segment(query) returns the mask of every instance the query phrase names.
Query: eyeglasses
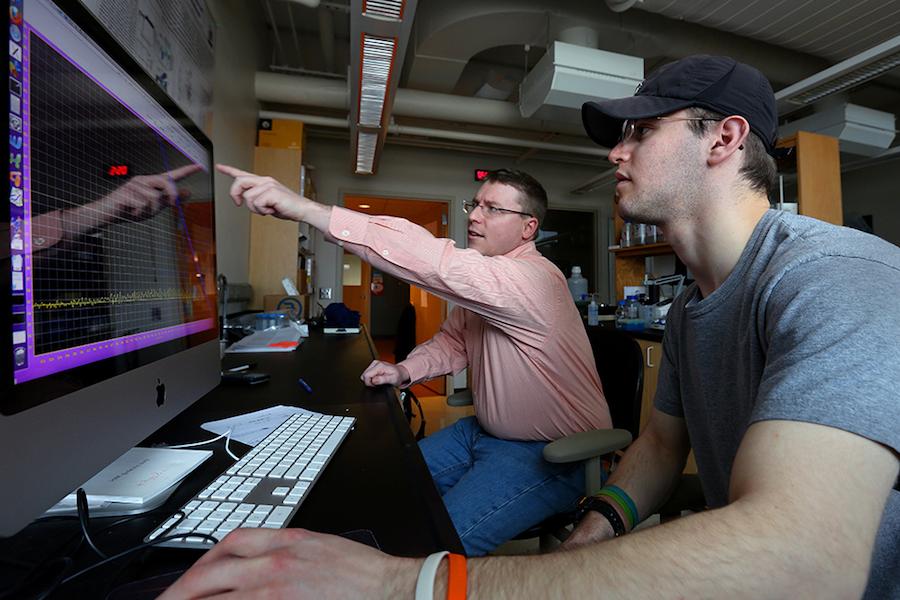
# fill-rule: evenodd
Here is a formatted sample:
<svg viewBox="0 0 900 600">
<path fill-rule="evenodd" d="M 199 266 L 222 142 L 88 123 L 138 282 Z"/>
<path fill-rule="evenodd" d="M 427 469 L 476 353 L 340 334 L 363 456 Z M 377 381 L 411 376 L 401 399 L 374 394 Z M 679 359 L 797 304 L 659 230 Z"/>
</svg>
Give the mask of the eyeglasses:
<svg viewBox="0 0 900 600">
<path fill-rule="evenodd" d="M 471 214 L 476 209 L 480 207 L 484 215 L 490 217 L 497 216 L 503 213 L 516 214 L 529 217 L 533 217 L 533 215 L 529 213 L 503 208 L 485 204 L 478 200 L 474 199 L 463 203 L 463 211 L 467 214 Z"/>
<path fill-rule="evenodd" d="M 649 119 L 631 119 L 623 122 L 622 131 L 618 143 L 626 142 L 634 137 L 637 141 L 641 141 L 644 134 L 641 130 L 646 128 L 637 125 L 637 121 L 645 121 Z M 666 122 L 685 121 L 698 121 L 717 122 L 722 119 L 691 117 L 659 117 L 652 117 L 653 120 Z"/>
</svg>

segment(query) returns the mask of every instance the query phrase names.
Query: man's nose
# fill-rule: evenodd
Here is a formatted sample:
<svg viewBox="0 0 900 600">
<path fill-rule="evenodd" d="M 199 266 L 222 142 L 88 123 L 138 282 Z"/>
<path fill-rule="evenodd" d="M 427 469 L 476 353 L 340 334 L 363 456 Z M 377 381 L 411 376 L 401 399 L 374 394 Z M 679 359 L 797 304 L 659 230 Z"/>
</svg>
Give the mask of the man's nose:
<svg viewBox="0 0 900 600">
<path fill-rule="evenodd" d="M 607 157 L 609 161 L 614 164 L 618 164 L 626 161 L 630 153 L 627 142 L 619 141 L 612 149 Z"/>
</svg>

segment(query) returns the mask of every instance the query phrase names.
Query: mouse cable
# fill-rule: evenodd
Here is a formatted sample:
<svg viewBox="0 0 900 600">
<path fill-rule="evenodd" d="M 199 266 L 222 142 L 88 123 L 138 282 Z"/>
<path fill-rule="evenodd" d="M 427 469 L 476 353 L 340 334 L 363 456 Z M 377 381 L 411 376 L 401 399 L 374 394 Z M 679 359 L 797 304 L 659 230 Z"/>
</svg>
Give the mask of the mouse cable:
<svg viewBox="0 0 900 600">
<path fill-rule="evenodd" d="M 228 429 L 226 432 L 208 440 L 199 442 L 170 446 L 166 447 L 170 449 L 179 449 L 195 447 L 206 445 L 215 442 L 224 437 L 225 439 L 225 450 L 231 458 L 238 462 L 239 458 L 231 451 L 229 446 L 231 437 L 232 429 Z"/>
</svg>

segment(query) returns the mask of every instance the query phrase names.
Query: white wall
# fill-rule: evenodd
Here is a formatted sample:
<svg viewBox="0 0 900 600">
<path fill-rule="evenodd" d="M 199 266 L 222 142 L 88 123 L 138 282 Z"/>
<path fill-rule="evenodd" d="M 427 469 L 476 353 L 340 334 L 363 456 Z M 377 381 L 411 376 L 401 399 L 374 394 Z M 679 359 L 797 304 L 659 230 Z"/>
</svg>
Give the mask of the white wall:
<svg viewBox="0 0 900 600">
<path fill-rule="evenodd" d="M 842 173 L 842 197 L 845 222 L 854 215 L 873 215 L 874 234 L 896 245 L 900 245 L 900 177 L 896 174 L 900 164 L 900 159 L 895 159 L 866 168 Z"/>
<path fill-rule="evenodd" d="M 263 38 L 262 32 L 256 33 L 259 28 L 259 11 L 255 4 L 241 0 L 217 0 L 209 4 L 217 25 L 212 129 L 208 133 L 214 143 L 214 157 L 216 161 L 251 170 L 253 163 L 253 150 L 256 143 L 256 126 L 258 114 L 258 103 L 255 97 L 254 78 L 257 70 L 260 42 Z M 228 194 L 230 179 L 216 173 L 215 181 L 216 238 L 218 271 L 225 274 L 230 283 L 248 282 L 249 240 L 249 212 L 234 206 Z"/>
<path fill-rule="evenodd" d="M 349 141 L 324 139 L 309 136 L 303 162 L 316 167 L 314 178 L 320 203 L 342 205 L 344 195 L 365 194 L 377 196 L 445 201 L 451 201 L 449 230 L 451 238 L 464 248 L 466 241 L 466 220 L 461 208 L 462 202 L 473 197 L 479 185 L 474 179 L 474 169 L 479 168 L 491 169 L 506 168 L 523 170 L 536 178 L 547 190 L 551 208 L 573 208 L 597 211 L 598 253 L 596 281 L 605 282 L 606 249 L 605 222 L 611 211 L 611 191 L 575 197 L 568 192 L 608 167 L 608 163 L 598 158 L 596 167 L 532 160 L 516 165 L 514 157 L 494 156 L 450 150 L 414 148 L 389 144 L 385 146 L 377 176 L 358 176 L 351 173 Z M 332 287 L 334 294 L 331 301 L 341 301 L 341 250 L 335 245 L 323 241 L 318 237 L 315 246 L 317 264 L 316 285 L 320 287 Z"/>
</svg>

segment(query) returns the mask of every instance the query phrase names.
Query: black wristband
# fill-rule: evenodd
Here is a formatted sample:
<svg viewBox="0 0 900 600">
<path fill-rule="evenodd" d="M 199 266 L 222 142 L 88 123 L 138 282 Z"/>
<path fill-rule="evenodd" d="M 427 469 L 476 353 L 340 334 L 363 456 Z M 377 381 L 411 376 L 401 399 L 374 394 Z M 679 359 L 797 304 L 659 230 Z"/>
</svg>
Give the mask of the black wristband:
<svg viewBox="0 0 900 600">
<path fill-rule="evenodd" d="M 626 529 L 621 517 L 616 509 L 610 504 L 596 496 L 585 496 L 580 499 L 575 514 L 575 520 L 578 524 L 588 511 L 594 511 L 604 516 L 609 522 L 614 532 L 616 538 L 626 533 Z"/>
</svg>

